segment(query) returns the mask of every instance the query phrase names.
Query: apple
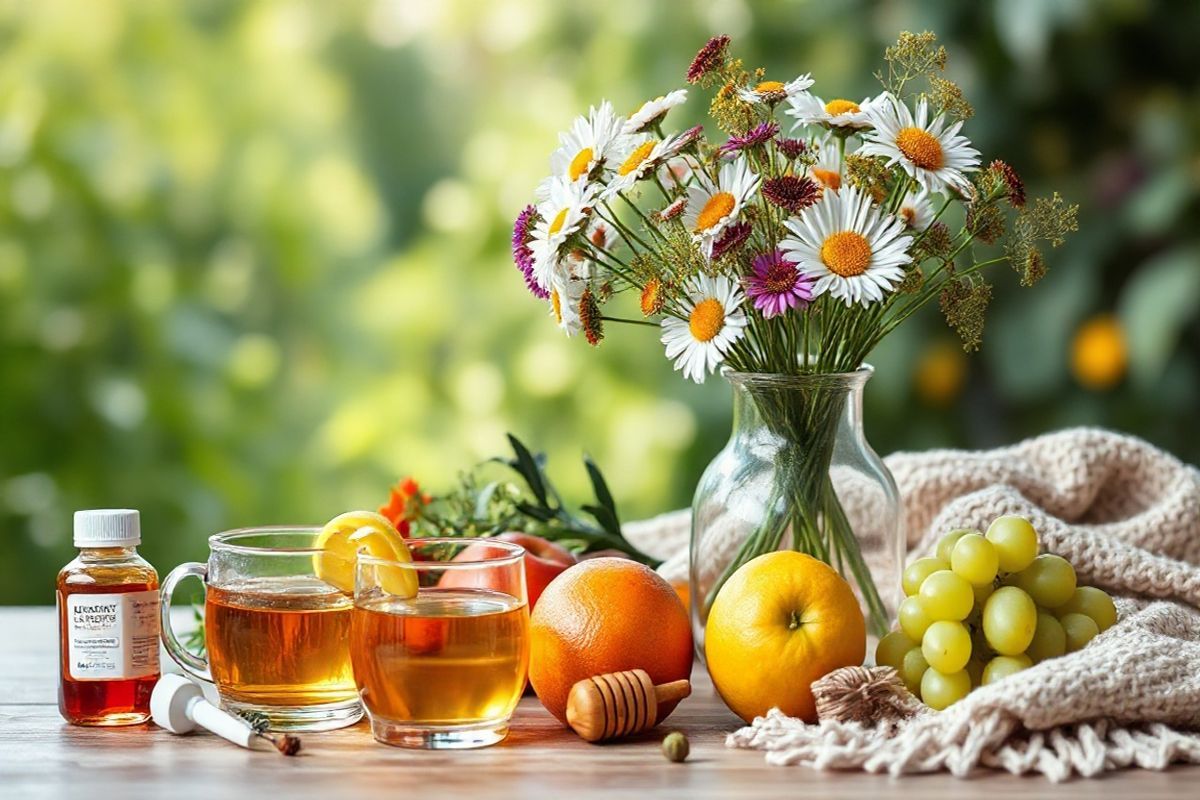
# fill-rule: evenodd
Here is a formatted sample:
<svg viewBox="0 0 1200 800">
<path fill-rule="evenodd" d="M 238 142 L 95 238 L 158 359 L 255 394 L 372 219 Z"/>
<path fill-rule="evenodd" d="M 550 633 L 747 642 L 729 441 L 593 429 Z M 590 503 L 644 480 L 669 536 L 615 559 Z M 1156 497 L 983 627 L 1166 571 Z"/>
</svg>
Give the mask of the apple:
<svg viewBox="0 0 1200 800">
<path fill-rule="evenodd" d="M 535 535 L 518 532 L 505 532 L 466 547 L 451 560 L 456 561 L 469 561 L 482 559 L 494 554 L 489 552 L 487 541 L 501 541 L 519 545 L 525 549 L 524 560 L 528 605 L 531 612 L 545 588 L 552 580 L 568 568 L 578 563 L 578 559 L 570 552 L 556 543 Z M 439 588 L 490 588 L 502 591 L 508 587 L 491 584 L 486 571 L 464 573 L 448 569 L 438 583 Z"/>
</svg>

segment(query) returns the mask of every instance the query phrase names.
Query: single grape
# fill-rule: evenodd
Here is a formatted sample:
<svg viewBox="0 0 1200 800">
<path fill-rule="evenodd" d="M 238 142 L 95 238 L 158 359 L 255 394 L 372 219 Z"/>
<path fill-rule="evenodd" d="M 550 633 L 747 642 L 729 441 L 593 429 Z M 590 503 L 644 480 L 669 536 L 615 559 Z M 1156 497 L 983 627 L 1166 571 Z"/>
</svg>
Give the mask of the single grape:
<svg viewBox="0 0 1200 800">
<path fill-rule="evenodd" d="M 880 639 L 875 654 L 875 661 L 878 666 L 889 666 L 898 670 L 905 654 L 910 650 L 918 646 L 916 642 L 911 639 L 902 631 L 897 630 L 891 632 Z"/>
<path fill-rule="evenodd" d="M 981 585 L 973 585 L 972 590 L 975 600 L 975 608 L 981 613 L 988 599 L 996 588 L 994 583 L 989 582 Z"/>
<path fill-rule="evenodd" d="M 949 564 L 937 558 L 925 557 L 916 560 L 906 567 L 902 576 L 902 586 L 906 596 L 912 596 L 917 594 L 920 586 L 924 579 L 934 572 L 949 569 Z"/>
<path fill-rule="evenodd" d="M 1047 612 L 1038 610 L 1034 635 L 1025 653 L 1035 663 L 1039 663 L 1045 660 L 1062 656 L 1066 651 L 1066 636 L 1063 627 L 1057 618 Z"/>
<path fill-rule="evenodd" d="M 926 612 L 932 620 L 961 621 L 969 615 L 974 604 L 974 595 L 968 582 L 960 576 L 949 570 L 941 570 L 932 574 L 923 581 L 918 595 Z"/>
<path fill-rule="evenodd" d="M 1023 653 L 1030 644 L 1036 627 L 1037 611 L 1035 604 L 1027 593 L 1016 587 L 1001 587 L 995 591 L 986 603 L 983 616 L 983 628 L 988 645 L 999 654 L 1013 656 Z"/>
<path fill-rule="evenodd" d="M 1049 609 L 1055 609 L 1064 604 L 1072 597 L 1076 587 L 1076 578 L 1074 570 L 1068 561 L 1057 555 L 1044 554 L 1039 556 L 1024 570 L 1017 575 L 1016 585 L 1030 595 L 1039 606 Z"/>
<path fill-rule="evenodd" d="M 915 695 L 919 693 L 923 676 L 928 669 L 928 665 L 920 648 L 916 647 L 905 654 L 898 671 L 907 688 Z"/>
<path fill-rule="evenodd" d="M 1100 631 L 1106 630 L 1116 622 L 1117 616 L 1115 605 L 1109 595 L 1098 588 L 1085 586 L 1077 588 L 1069 600 L 1054 611 L 1061 616 L 1070 613 L 1082 613 L 1092 618 L 1097 624 Z"/>
<path fill-rule="evenodd" d="M 901 603 L 898 610 L 898 621 L 901 629 L 914 643 L 920 642 L 926 630 L 932 621 L 925 610 L 919 597 L 906 597 Z"/>
<path fill-rule="evenodd" d="M 980 533 L 970 533 L 960 538 L 955 545 L 951 555 L 951 569 L 973 585 L 982 585 L 989 584 L 995 579 L 998 569 L 998 557 L 995 547 Z"/>
<path fill-rule="evenodd" d="M 970 533 L 977 532 L 970 529 L 957 529 L 951 531 L 940 538 L 936 547 L 936 557 L 949 565 L 953 548 L 962 537 Z"/>
<path fill-rule="evenodd" d="M 947 674 L 930 667 L 923 675 L 920 686 L 920 692 L 921 698 L 927 705 L 936 710 L 942 710 L 967 696 L 971 690 L 971 680 L 966 670 L 961 670 Z"/>
<path fill-rule="evenodd" d="M 922 640 L 922 653 L 930 666 L 945 674 L 956 672 L 963 669 L 969 660 L 972 652 L 970 633 L 962 623 L 949 621 L 935 621 L 929 626 Z"/>
<path fill-rule="evenodd" d="M 998 656 L 990 660 L 984 668 L 982 676 L 982 685 L 988 685 L 994 682 L 1028 668 L 1032 665 L 1030 659 L 1022 654 L 1015 656 Z"/>
<path fill-rule="evenodd" d="M 985 538 L 993 544 L 997 552 L 1000 572 L 1019 572 L 1029 566 L 1037 555 L 1038 549 L 1038 539 L 1036 531 L 1028 520 L 1022 517 L 1009 515 L 996 518 L 989 527 Z"/>
<path fill-rule="evenodd" d="M 982 678 L 985 667 L 985 661 L 973 655 L 971 659 L 969 660 L 965 669 L 971 679 L 972 687 L 978 687 L 982 685 Z"/>
<path fill-rule="evenodd" d="M 1093 638 L 1099 633 L 1099 627 L 1091 617 L 1080 613 L 1069 613 L 1061 616 L 1060 621 L 1065 633 L 1067 652 L 1074 652 L 1080 650 Z"/>
</svg>

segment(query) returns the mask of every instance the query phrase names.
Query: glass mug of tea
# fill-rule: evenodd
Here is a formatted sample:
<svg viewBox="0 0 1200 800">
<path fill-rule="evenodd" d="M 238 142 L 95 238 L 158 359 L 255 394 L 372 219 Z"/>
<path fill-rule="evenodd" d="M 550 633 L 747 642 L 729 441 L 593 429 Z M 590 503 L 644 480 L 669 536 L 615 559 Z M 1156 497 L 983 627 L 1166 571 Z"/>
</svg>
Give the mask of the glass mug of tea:
<svg viewBox="0 0 1200 800">
<path fill-rule="evenodd" d="M 409 540 L 413 561 L 393 561 L 359 553 L 356 568 L 356 586 L 350 636 L 353 673 L 376 740 L 386 744 L 430 749 L 483 747 L 500 741 L 507 735 L 509 719 L 524 691 L 529 655 L 529 618 L 524 567 L 524 549 L 514 544 L 486 539 L 430 539 Z"/>
<path fill-rule="evenodd" d="M 348 646 L 353 598 L 317 577 L 318 560 L 338 557 L 315 546 L 320 529 L 303 527 L 264 527 L 229 531 L 210 536 L 208 563 L 189 562 L 176 567 L 161 584 L 162 640 L 171 657 L 189 674 L 214 683 L 224 708 L 246 716 L 263 719 L 269 729 L 284 731 L 315 731 L 335 729 L 356 723 L 363 714 L 355 685 Z M 170 624 L 171 595 L 180 581 L 191 575 L 203 579 L 205 590 L 205 641 L 207 658 L 198 657 L 182 647 Z"/>
</svg>

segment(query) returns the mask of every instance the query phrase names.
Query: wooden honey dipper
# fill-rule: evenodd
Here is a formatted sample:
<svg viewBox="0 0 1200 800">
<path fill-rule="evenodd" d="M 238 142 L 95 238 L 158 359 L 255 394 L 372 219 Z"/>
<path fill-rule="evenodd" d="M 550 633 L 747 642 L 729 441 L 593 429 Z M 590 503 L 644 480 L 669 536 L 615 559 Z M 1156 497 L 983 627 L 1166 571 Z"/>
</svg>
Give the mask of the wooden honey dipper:
<svg viewBox="0 0 1200 800">
<path fill-rule="evenodd" d="M 658 711 L 660 704 L 678 701 L 689 696 L 691 692 L 690 681 L 683 679 L 656 686 L 646 671 L 639 668 L 599 675 L 578 681 L 570 690 L 566 712 L 568 724 L 584 741 L 595 742 L 629 735 L 653 728 L 658 721 Z"/>
</svg>

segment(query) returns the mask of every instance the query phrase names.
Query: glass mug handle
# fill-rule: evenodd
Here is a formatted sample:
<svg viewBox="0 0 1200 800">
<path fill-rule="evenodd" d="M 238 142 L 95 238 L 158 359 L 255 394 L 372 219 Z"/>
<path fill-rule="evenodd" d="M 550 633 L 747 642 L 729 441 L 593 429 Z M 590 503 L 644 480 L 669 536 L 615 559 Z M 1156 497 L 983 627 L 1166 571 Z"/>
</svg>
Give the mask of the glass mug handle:
<svg viewBox="0 0 1200 800">
<path fill-rule="evenodd" d="M 195 677 L 205 681 L 212 681 L 207 660 L 191 653 L 180 643 L 171 624 L 170 611 L 173 593 L 178 584 L 186 577 L 193 576 L 205 581 L 208 569 L 206 564 L 195 562 L 188 562 L 178 566 L 170 572 L 160 585 L 161 600 L 160 604 L 162 641 L 169 654 L 184 671 Z"/>
</svg>

